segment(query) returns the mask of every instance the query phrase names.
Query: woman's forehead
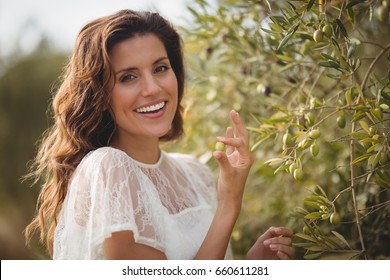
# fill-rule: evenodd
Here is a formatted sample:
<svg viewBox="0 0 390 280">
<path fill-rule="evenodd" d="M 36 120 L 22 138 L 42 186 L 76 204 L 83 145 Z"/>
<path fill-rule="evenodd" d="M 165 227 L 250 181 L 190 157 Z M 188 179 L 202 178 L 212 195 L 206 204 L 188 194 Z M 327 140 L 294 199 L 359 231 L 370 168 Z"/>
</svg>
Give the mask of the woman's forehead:
<svg viewBox="0 0 390 280">
<path fill-rule="evenodd" d="M 113 46 L 110 52 L 110 58 L 114 68 L 114 70 L 118 70 L 118 68 L 128 67 L 132 67 L 136 68 L 140 67 L 144 65 L 149 65 L 155 63 L 156 60 L 163 57 L 167 57 L 167 53 L 165 49 L 164 45 L 158 37 L 151 33 L 143 35 L 139 35 L 123 40 L 119 42 Z"/>
</svg>

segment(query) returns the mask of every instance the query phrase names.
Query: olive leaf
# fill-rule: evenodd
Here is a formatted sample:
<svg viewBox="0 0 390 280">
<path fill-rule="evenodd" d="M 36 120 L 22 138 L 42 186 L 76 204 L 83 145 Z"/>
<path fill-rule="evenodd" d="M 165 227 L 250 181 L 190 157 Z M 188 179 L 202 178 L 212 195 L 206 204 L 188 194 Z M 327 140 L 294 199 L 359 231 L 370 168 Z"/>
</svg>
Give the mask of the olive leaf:
<svg viewBox="0 0 390 280">
<path fill-rule="evenodd" d="M 346 38 L 348 38 L 348 33 L 344 25 L 341 21 L 340 19 L 336 19 L 335 21 L 342 35 Z"/>
<path fill-rule="evenodd" d="M 351 249 L 350 245 L 349 244 L 345 238 L 339 233 L 335 231 L 331 231 L 338 239 L 350 249 Z"/>
<path fill-rule="evenodd" d="M 300 24 L 299 21 L 296 25 L 291 28 L 290 29 L 287 34 L 280 43 L 277 48 L 277 51 L 281 51 L 279 50 L 284 47 L 287 43 L 297 30 Z"/>
</svg>

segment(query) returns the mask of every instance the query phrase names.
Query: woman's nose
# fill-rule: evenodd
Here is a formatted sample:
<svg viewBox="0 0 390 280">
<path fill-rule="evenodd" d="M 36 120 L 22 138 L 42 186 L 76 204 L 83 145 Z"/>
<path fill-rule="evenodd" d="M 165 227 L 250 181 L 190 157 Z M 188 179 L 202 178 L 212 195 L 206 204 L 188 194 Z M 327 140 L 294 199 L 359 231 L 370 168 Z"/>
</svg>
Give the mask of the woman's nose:
<svg viewBox="0 0 390 280">
<path fill-rule="evenodd" d="M 142 94 L 145 96 L 158 94 L 159 93 L 161 89 L 158 83 L 153 75 L 149 74 L 143 77 L 143 83 Z"/>
</svg>

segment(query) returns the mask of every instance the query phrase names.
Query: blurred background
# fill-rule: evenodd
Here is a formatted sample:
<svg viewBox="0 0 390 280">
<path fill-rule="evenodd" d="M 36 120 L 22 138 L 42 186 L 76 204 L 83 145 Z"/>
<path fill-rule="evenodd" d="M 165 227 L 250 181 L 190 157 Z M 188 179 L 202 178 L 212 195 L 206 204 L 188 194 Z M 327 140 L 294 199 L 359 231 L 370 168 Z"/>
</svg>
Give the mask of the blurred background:
<svg viewBox="0 0 390 280">
<path fill-rule="evenodd" d="M 184 103 L 186 110 L 184 139 L 163 147 L 168 150 L 193 154 L 210 166 L 217 176 L 217 167 L 211 156 L 216 136 L 223 134 L 229 122 L 228 113 L 231 109 L 238 110 L 250 129 L 252 146 L 257 158 L 248 180 L 242 212 L 233 233 L 232 242 L 235 258 L 241 259 L 259 235 L 271 226 L 289 226 L 307 240 L 297 242 L 297 258 L 327 256 L 333 258 L 362 258 L 362 238 L 370 259 L 390 258 L 390 214 L 389 91 L 390 19 L 379 20 L 374 16 L 382 1 L 345 1 L 333 2 L 336 7 L 326 6 L 325 1 L 199 0 L 190 1 L 166 0 L 110 0 L 55 1 L 43 0 L 0 0 L 0 259 L 48 259 L 45 248 L 35 239 L 29 249 L 25 245 L 23 231 L 34 215 L 39 187 L 20 180 L 27 171 L 26 165 L 35 155 L 39 138 L 51 124 L 47 112 L 61 72 L 71 53 L 78 31 L 90 20 L 125 8 L 158 11 L 177 26 L 184 39 L 188 81 Z M 357 98 L 357 83 L 361 83 L 366 73 L 375 75 L 370 84 L 366 106 L 360 115 L 353 103 L 363 101 Z M 329 21 L 332 34 L 317 42 L 311 34 Z M 351 194 L 350 158 L 356 158 L 357 173 L 351 175 L 356 183 L 356 194 Z M 316 218 L 304 218 L 313 199 L 318 210 Z M 362 144 L 350 151 L 351 136 L 361 137 Z M 336 211 L 341 215 L 341 223 L 329 223 L 329 216 Z M 319 129 L 322 135 L 315 139 L 305 135 L 313 129 Z M 375 67 L 370 69 L 370 63 L 383 50 L 383 54 Z M 360 231 L 356 226 L 355 206 L 361 216 Z M 356 90 L 346 104 L 345 98 L 348 87 Z M 344 125 L 335 123 L 338 116 L 344 117 Z M 301 173 L 289 171 L 294 163 Z M 358 117 L 361 122 L 356 129 L 353 124 Z M 297 25 L 300 17 L 306 24 Z M 355 43 L 356 52 L 350 51 Z"/>
</svg>

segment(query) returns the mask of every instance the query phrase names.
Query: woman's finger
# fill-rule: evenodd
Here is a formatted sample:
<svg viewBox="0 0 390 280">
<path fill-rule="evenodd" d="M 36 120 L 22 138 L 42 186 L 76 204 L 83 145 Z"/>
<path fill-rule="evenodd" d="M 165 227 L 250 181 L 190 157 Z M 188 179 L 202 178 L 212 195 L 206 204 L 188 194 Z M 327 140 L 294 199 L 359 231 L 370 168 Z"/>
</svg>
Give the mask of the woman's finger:
<svg viewBox="0 0 390 280">
<path fill-rule="evenodd" d="M 218 163 L 219 166 L 221 170 L 228 170 L 228 169 L 230 166 L 229 162 L 225 153 L 220 151 L 214 151 L 213 154 L 214 157 Z"/>
<path fill-rule="evenodd" d="M 266 239 L 267 238 L 278 236 L 284 236 L 291 237 L 293 236 L 293 232 L 291 228 L 285 227 L 274 227 L 272 226 L 266 231 L 267 235 Z"/>
<path fill-rule="evenodd" d="M 226 131 L 226 138 L 218 137 L 218 141 L 222 141 L 228 146 L 226 152 L 229 155 L 233 153 L 236 148 L 240 154 L 244 155 L 249 154 L 249 134 L 245 126 L 241 120 L 237 112 L 233 110 L 230 113 L 231 120 L 232 119 L 235 130 L 235 136 L 234 131 L 232 127 L 228 127 Z"/>
<path fill-rule="evenodd" d="M 288 246 L 279 244 L 272 244 L 268 247 L 273 251 L 281 252 L 286 255 L 290 258 L 292 259 L 293 258 L 295 254 L 295 250 L 292 246 Z"/>
<path fill-rule="evenodd" d="M 278 237 L 276 237 L 268 239 L 263 242 L 264 245 L 277 244 L 281 244 L 290 246 L 292 243 L 292 239 L 290 237 L 280 236 Z"/>
<path fill-rule="evenodd" d="M 242 138 L 231 138 L 221 137 L 217 137 L 217 140 L 224 143 L 230 149 L 226 151 L 227 155 L 230 155 L 236 149 L 239 153 L 241 157 L 246 158 L 250 158 L 251 156 L 251 154 L 248 147 L 244 142 Z"/>
<path fill-rule="evenodd" d="M 274 230 L 276 235 L 280 235 L 292 237 L 293 235 L 293 230 L 291 228 L 285 227 L 278 227 L 274 228 Z"/>
<path fill-rule="evenodd" d="M 244 146 L 242 139 L 238 138 L 231 138 L 221 137 L 217 137 L 217 140 L 223 142 L 225 145 L 230 146 L 234 149 L 234 148 L 238 148 L 237 149 L 241 146 Z"/>
<path fill-rule="evenodd" d="M 233 129 L 232 127 L 228 127 L 226 130 L 226 138 L 234 138 L 234 134 Z M 232 146 L 231 145 L 227 145 L 226 152 L 227 155 L 231 155 L 234 151 L 236 149 Z"/>
<path fill-rule="evenodd" d="M 233 122 L 235 130 L 236 130 L 236 137 L 242 138 L 246 144 L 249 142 L 249 134 L 239 115 L 236 111 L 232 110 L 230 113 L 230 116 Z"/>
<path fill-rule="evenodd" d="M 291 257 L 290 257 L 286 254 L 281 251 L 277 251 L 276 255 L 277 255 L 280 260 L 289 260 L 293 258 Z"/>
</svg>

